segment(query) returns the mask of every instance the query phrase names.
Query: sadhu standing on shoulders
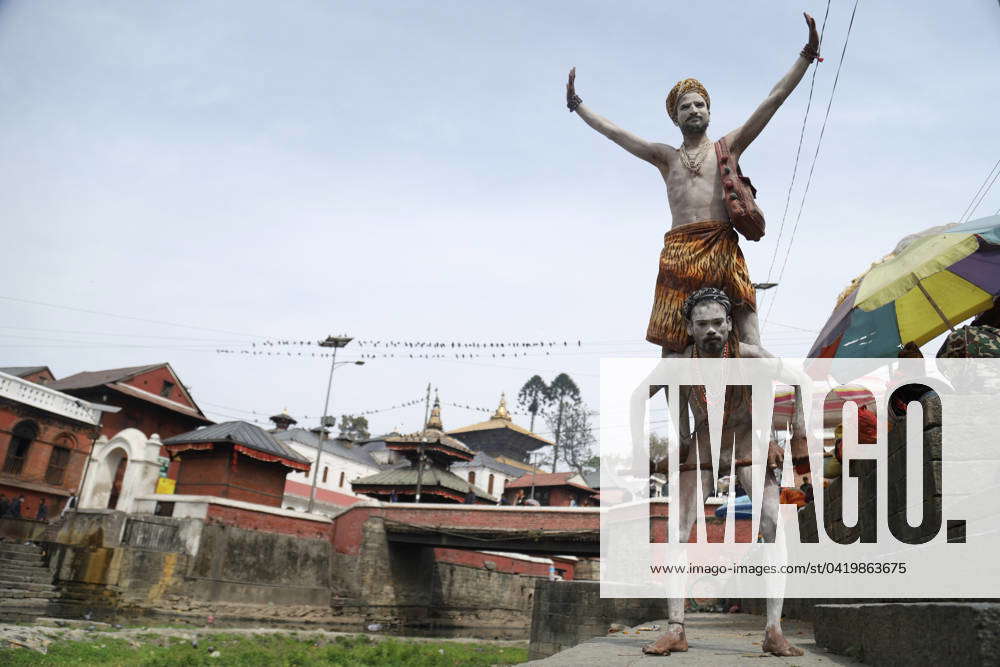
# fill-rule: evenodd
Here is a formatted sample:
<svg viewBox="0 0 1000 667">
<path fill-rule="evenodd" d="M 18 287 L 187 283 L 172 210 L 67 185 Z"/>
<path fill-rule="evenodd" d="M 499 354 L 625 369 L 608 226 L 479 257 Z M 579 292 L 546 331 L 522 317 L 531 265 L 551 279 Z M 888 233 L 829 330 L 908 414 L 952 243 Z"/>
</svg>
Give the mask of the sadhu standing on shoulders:
<svg viewBox="0 0 1000 667">
<path fill-rule="evenodd" d="M 813 18 L 805 13 L 809 33 L 808 42 L 788 73 L 780 80 L 744 124 L 713 143 L 706 134 L 710 118 L 710 97 L 702 83 L 690 77 L 677 83 L 666 98 L 667 113 L 684 135 L 680 148 L 639 138 L 588 109 L 575 91 L 575 67 L 570 71 L 567 86 L 567 103 L 588 125 L 636 156 L 658 168 L 666 184 L 673 227 L 664 237 L 652 311 L 646 335 L 647 340 L 662 347 L 663 356 L 680 356 L 689 340 L 682 311 L 683 302 L 693 290 L 709 286 L 724 290 L 733 301 L 733 315 L 739 339 L 747 344 L 761 345 L 755 296 L 736 231 L 755 241 L 763 236 L 764 220 L 753 199 L 756 191 L 739 170 L 738 161 L 802 78 L 811 63 L 819 57 L 819 39 Z"/>
</svg>

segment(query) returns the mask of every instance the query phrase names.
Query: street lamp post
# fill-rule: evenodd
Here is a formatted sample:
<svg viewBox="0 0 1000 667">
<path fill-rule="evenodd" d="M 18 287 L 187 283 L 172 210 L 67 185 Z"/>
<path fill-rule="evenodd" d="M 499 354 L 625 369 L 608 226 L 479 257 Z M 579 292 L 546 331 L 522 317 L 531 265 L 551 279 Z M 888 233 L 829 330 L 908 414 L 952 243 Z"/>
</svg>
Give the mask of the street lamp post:
<svg viewBox="0 0 1000 667">
<path fill-rule="evenodd" d="M 328 419 L 327 415 L 332 388 L 333 371 L 337 365 L 336 358 L 337 350 L 344 347 L 354 339 L 350 337 L 329 336 L 317 344 L 322 347 L 333 348 L 333 353 L 324 407 L 321 419 L 316 458 L 313 471 L 310 497 L 307 512 L 312 513 L 314 508 L 316 491 L 323 444 Z M 364 361 L 342 362 L 341 363 L 352 363 L 356 365 L 363 365 Z"/>
</svg>

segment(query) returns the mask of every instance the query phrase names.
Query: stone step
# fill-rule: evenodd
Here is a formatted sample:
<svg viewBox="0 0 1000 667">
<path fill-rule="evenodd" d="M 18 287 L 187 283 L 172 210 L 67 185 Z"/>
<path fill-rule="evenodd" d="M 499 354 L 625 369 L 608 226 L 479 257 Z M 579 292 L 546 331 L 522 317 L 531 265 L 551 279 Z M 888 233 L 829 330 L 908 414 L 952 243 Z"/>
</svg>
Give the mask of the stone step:
<svg viewBox="0 0 1000 667">
<path fill-rule="evenodd" d="M 7 572 L 16 572 L 24 574 L 31 572 L 49 572 L 49 567 L 41 563 L 27 563 L 10 561 L 5 563 L 0 563 L 0 574 Z"/>
<path fill-rule="evenodd" d="M 15 599 L 35 599 L 39 598 L 52 599 L 59 597 L 58 591 L 43 591 L 23 590 L 8 588 L 6 584 L 0 584 L 0 600 Z"/>
<path fill-rule="evenodd" d="M 14 553 L 0 553 L 0 568 L 9 563 L 21 564 L 25 563 L 32 564 L 44 564 L 44 559 L 41 555 Z"/>
<path fill-rule="evenodd" d="M 29 544 L 9 542 L 0 542 L 0 555 L 5 554 L 18 553 L 38 555 L 41 555 L 43 552 L 42 548 L 34 544 Z"/>
<path fill-rule="evenodd" d="M 996 658 L 1000 651 L 1000 636 L 994 630 L 1000 620 L 1000 603 L 954 602 L 873 603 L 816 605 L 814 609 L 815 638 L 817 643 L 835 653 L 847 654 L 861 659 L 868 664 L 899 666 L 916 663 L 931 665 L 979 665 L 996 664 Z"/>
<path fill-rule="evenodd" d="M 5 583 L 9 582 L 44 583 L 51 583 L 52 577 L 51 573 L 46 569 L 21 572 L 13 572 L 6 570 L 0 570 L 0 588 L 4 588 Z"/>
<path fill-rule="evenodd" d="M 37 591 L 52 591 L 56 590 L 56 587 L 50 583 L 22 582 L 0 581 L 0 590 L 14 590 Z"/>
<path fill-rule="evenodd" d="M 31 598 L 15 599 L 11 600 L 0 598 L 0 614 L 6 616 L 9 611 L 14 611 L 33 610 L 36 617 L 41 613 L 48 613 L 50 600 L 42 598 Z"/>
</svg>

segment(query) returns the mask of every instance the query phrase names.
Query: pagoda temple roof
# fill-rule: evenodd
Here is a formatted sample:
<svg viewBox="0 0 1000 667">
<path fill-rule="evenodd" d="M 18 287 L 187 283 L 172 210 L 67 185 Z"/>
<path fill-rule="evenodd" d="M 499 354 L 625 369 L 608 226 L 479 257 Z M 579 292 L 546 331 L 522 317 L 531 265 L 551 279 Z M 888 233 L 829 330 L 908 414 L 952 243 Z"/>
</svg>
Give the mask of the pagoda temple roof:
<svg viewBox="0 0 1000 667">
<path fill-rule="evenodd" d="M 188 449 L 206 449 L 217 443 L 232 443 L 238 451 L 252 458 L 272 462 L 277 462 L 294 469 L 309 470 L 309 461 L 259 427 L 242 421 L 233 421 L 203 427 L 165 439 L 162 443 L 172 455 Z"/>
<path fill-rule="evenodd" d="M 451 472 L 435 466 L 425 466 L 421 476 L 421 485 L 425 493 L 437 486 L 453 492 L 463 497 L 472 489 L 478 498 L 492 502 L 496 502 L 496 498 Z M 354 491 L 365 493 L 365 488 L 374 487 L 415 488 L 417 484 L 418 470 L 414 467 L 387 470 L 355 480 L 351 484 Z"/>
<path fill-rule="evenodd" d="M 455 435 L 480 431 L 501 430 L 505 429 L 534 440 L 538 442 L 537 447 L 554 444 L 554 443 L 513 422 L 506 405 L 505 395 L 502 394 L 498 408 L 489 420 L 448 431 L 449 435 Z"/>
<path fill-rule="evenodd" d="M 387 436 L 383 439 L 387 447 L 399 451 L 406 451 L 415 450 L 421 446 L 445 455 L 452 459 L 468 461 L 472 459 L 474 455 L 471 449 L 459 440 L 445 433 L 443 429 L 440 401 L 436 395 L 433 408 L 424 429 L 418 432 L 400 435 L 396 434 Z"/>
</svg>

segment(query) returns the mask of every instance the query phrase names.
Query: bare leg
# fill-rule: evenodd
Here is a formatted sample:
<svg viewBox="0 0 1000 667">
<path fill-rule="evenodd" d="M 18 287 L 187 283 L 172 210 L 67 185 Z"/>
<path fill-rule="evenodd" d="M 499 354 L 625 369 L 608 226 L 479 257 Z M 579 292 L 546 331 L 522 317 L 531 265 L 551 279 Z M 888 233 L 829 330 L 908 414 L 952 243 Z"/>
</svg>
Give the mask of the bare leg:
<svg viewBox="0 0 1000 667">
<path fill-rule="evenodd" d="M 770 597 L 766 602 L 767 616 L 762 651 L 778 656 L 800 656 L 804 654 L 803 650 L 792 645 L 784 636 L 780 624 L 784 597 Z M 779 493 L 778 470 L 768 470 L 765 474 L 761 513 L 760 532 L 765 542 L 771 543 L 775 541 L 779 511 Z M 739 469 L 737 474 L 740 482 L 753 498 L 752 479 L 752 467 L 746 466 Z"/>
<path fill-rule="evenodd" d="M 679 495 L 680 503 L 679 534 L 682 541 L 686 542 L 690 541 L 690 534 L 698 515 L 697 490 L 696 485 L 700 483 L 703 497 L 707 498 L 714 488 L 711 471 L 690 471 L 681 472 Z M 643 653 L 655 655 L 669 655 L 672 651 L 683 652 L 689 650 L 684 627 L 685 598 L 671 598 L 668 602 L 669 617 L 666 632 L 653 643 L 643 647 Z"/>
</svg>

